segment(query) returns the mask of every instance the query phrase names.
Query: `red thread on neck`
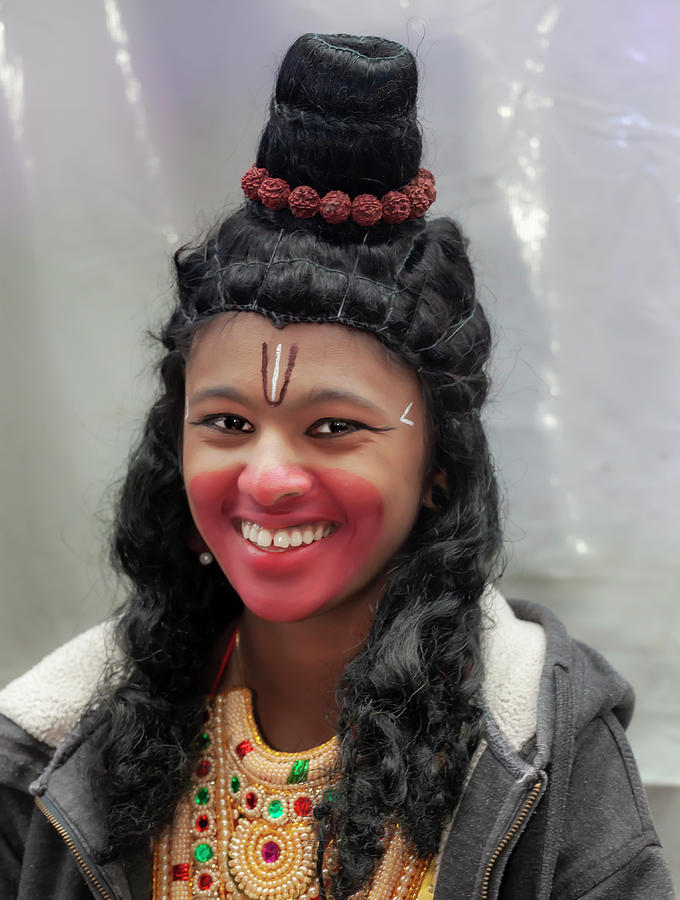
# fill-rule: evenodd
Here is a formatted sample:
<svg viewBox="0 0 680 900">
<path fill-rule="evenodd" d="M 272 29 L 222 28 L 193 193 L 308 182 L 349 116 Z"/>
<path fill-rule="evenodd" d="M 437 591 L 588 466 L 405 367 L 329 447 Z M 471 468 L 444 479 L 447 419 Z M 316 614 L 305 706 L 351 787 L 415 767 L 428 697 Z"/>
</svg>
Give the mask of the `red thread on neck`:
<svg viewBox="0 0 680 900">
<path fill-rule="evenodd" d="M 233 650 L 238 632 L 238 625 L 234 630 L 225 653 L 222 659 L 218 673 L 212 687 L 210 694 L 211 700 L 215 697 L 230 657 Z"/>
</svg>

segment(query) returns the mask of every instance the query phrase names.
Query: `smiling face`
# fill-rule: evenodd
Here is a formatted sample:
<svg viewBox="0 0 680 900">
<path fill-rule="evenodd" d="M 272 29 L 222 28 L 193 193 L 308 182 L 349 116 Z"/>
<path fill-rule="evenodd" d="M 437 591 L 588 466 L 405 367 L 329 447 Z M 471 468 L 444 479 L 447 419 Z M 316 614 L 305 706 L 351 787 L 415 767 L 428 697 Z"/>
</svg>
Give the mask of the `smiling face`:
<svg viewBox="0 0 680 900">
<path fill-rule="evenodd" d="M 294 324 L 279 330 L 257 312 L 219 315 L 197 334 L 187 363 L 183 469 L 189 503 L 196 526 L 224 572 L 248 608 L 258 617 L 274 621 L 297 621 L 319 613 L 379 582 L 411 531 L 422 504 L 426 452 L 424 406 L 417 376 L 391 359 L 376 337 L 337 324 Z"/>
</svg>

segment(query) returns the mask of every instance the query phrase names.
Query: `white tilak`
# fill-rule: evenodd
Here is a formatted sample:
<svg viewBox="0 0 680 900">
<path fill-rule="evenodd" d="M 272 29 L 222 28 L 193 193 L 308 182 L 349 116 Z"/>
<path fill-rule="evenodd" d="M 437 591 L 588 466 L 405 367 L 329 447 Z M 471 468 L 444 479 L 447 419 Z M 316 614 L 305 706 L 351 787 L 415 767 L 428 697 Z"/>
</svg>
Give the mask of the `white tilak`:
<svg viewBox="0 0 680 900">
<path fill-rule="evenodd" d="M 280 368 L 280 362 L 282 347 L 281 343 L 276 347 L 276 357 L 275 364 L 272 376 L 271 398 L 272 402 L 276 400 L 276 389 Z"/>
<path fill-rule="evenodd" d="M 189 417 L 189 405 L 188 396 L 186 396 L 185 399 L 185 411 L 184 420 L 187 421 Z"/>
<path fill-rule="evenodd" d="M 414 422 L 407 418 L 406 417 L 413 405 L 413 402 L 410 402 L 400 418 L 400 422 L 414 427 Z"/>
</svg>

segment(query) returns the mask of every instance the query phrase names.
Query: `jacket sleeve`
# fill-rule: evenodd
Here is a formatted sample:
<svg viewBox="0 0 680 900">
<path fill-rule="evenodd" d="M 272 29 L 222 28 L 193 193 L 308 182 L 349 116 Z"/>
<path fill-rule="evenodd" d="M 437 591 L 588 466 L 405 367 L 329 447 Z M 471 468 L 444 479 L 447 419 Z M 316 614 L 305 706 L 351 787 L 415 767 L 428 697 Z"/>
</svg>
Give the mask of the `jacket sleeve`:
<svg viewBox="0 0 680 900">
<path fill-rule="evenodd" d="M 552 893 L 553 900 L 672 900 L 675 896 L 669 871 L 650 814 L 636 764 L 622 726 L 614 714 L 607 712 L 590 723 L 578 737 L 566 804 L 564 821 Z"/>
</svg>

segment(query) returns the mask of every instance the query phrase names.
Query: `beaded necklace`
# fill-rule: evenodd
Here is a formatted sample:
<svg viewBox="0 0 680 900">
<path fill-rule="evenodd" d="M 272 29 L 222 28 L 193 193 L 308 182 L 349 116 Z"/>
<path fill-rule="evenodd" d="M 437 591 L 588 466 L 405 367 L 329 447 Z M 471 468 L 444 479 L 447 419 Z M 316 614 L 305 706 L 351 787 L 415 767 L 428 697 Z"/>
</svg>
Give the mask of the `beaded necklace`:
<svg viewBox="0 0 680 900">
<path fill-rule="evenodd" d="M 214 697 L 208 711 L 203 733 L 199 736 L 200 757 L 193 771 L 190 792 L 179 801 L 172 826 L 157 840 L 154 853 L 153 900 L 319 900 L 319 886 L 316 876 L 316 850 L 313 809 L 329 786 L 337 752 L 336 738 L 302 754 L 273 751 L 262 739 L 254 719 L 251 692 L 244 688 L 232 688 Z M 370 886 L 361 893 L 361 900 L 420 900 L 431 895 L 435 861 L 414 858 L 396 827 L 386 841 L 386 850 Z"/>
</svg>

